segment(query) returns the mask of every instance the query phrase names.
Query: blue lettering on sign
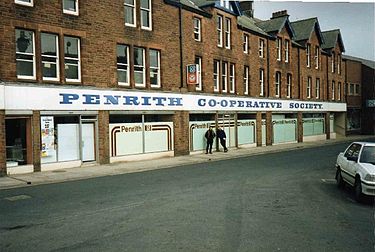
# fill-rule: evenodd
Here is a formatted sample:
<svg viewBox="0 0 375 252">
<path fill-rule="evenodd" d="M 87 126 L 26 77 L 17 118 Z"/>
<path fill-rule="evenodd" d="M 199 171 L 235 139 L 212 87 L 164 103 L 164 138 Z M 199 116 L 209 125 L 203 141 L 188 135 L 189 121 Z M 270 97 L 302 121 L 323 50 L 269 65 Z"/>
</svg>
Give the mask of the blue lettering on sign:
<svg viewBox="0 0 375 252">
<path fill-rule="evenodd" d="M 71 102 L 79 99 L 79 95 L 76 94 L 72 94 L 60 93 L 61 98 L 62 96 L 62 101 L 60 101 L 60 104 L 74 104 Z"/>
</svg>

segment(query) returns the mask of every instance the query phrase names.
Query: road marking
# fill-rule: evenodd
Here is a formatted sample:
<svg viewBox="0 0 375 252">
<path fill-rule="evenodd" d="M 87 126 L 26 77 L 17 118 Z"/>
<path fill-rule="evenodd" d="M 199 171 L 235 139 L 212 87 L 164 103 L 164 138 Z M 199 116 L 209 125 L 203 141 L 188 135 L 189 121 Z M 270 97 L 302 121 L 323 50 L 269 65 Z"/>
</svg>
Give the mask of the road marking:
<svg viewBox="0 0 375 252">
<path fill-rule="evenodd" d="M 335 183 L 336 183 L 336 180 L 334 179 L 322 179 L 321 178 L 322 182 L 330 184 Z"/>
<path fill-rule="evenodd" d="M 31 198 L 31 196 L 25 195 L 19 195 L 10 197 L 3 198 L 9 201 L 14 201 L 23 200 Z"/>
</svg>

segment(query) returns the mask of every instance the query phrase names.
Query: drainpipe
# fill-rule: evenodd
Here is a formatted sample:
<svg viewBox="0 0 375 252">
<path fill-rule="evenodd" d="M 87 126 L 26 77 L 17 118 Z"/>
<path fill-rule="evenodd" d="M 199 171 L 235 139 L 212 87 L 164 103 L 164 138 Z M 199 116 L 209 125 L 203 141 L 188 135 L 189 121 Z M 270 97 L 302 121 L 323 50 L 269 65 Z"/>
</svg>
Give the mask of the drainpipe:
<svg viewBox="0 0 375 252">
<path fill-rule="evenodd" d="M 183 69 L 184 71 L 183 62 L 183 35 L 182 18 L 182 8 L 181 1 L 179 1 L 179 33 L 180 51 L 180 89 L 184 87 L 184 74 Z"/>
<path fill-rule="evenodd" d="M 267 37 L 267 96 L 265 97 L 270 97 L 270 81 L 269 83 L 270 72 L 269 51 L 270 53 L 269 46 L 269 40 Z"/>
<path fill-rule="evenodd" d="M 298 72 L 297 70 L 298 74 L 298 99 L 301 99 L 301 70 L 300 65 L 301 63 L 300 60 L 301 62 L 300 57 L 300 49 L 299 47 L 297 51 L 298 53 Z"/>
</svg>

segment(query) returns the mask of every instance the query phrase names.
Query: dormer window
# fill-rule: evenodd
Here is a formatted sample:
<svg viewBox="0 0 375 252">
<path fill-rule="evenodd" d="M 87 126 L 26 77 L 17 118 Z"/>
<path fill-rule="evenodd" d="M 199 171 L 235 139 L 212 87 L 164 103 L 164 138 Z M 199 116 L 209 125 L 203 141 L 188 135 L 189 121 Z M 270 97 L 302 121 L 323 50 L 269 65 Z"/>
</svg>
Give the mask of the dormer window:
<svg viewBox="0 0 375 252">
<path fill-rule="evenodd" d="M 249 50 L 249 36 L 247 34 L 243 34 L 243 52 L 246 54 L 248 54 Z"/>
<path fill-rule="evenodd" d="M 311 44 L 307 44 L 306 51 L 306 61 L 307 67 L 310 67 L 311 65 Z"/>
<path fill-rule="evenodd" d="M 281 38 L 277 38 L 276 40 L 277 54 L 277 61 L 281 61 L 281 48 L 282 42 Z"/>
<path fill-rule="evenodd" d="M 220 6 L 229 10 L 233 11 L 233 9 L 231 5 L 229 0 L 220 0 Z"/>
<path fill-rule="evenodd" d="M 319 69 L 319 63 L 320 65 L 319 58 L 319 54 L 320 50 L 319 46 L 316 46 L 315 49 L 315 57 L 314 55 L 315 59 L 315 69 Z"/>
</svg>

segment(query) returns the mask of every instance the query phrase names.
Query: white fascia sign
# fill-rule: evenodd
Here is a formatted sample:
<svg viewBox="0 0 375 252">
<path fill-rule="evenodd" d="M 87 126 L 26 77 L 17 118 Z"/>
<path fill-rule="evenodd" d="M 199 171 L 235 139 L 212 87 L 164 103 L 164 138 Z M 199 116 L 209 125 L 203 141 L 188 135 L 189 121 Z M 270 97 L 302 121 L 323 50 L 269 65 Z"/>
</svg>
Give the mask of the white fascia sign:
<svg viewBox="0 0 375 252">
<path fill-rule="evenodd" d="M 125 91 L 98 89 L 66 88 L 55 88 L 47 87 L 0 85 L 0 107 L 2 103 L 5 110 L 60 110 L 64 111 L 77 110 L 120 110 L 145 111 L 149 110 L 156 111 L 246 111 L 270 111 L 289 112 L 293 111 L 318 112 L 346 112 L 346 103 L 337 103 L 289 100 L 236 97 L 232 96 L 198 95 L 175 93 Z"/>
</svg>

